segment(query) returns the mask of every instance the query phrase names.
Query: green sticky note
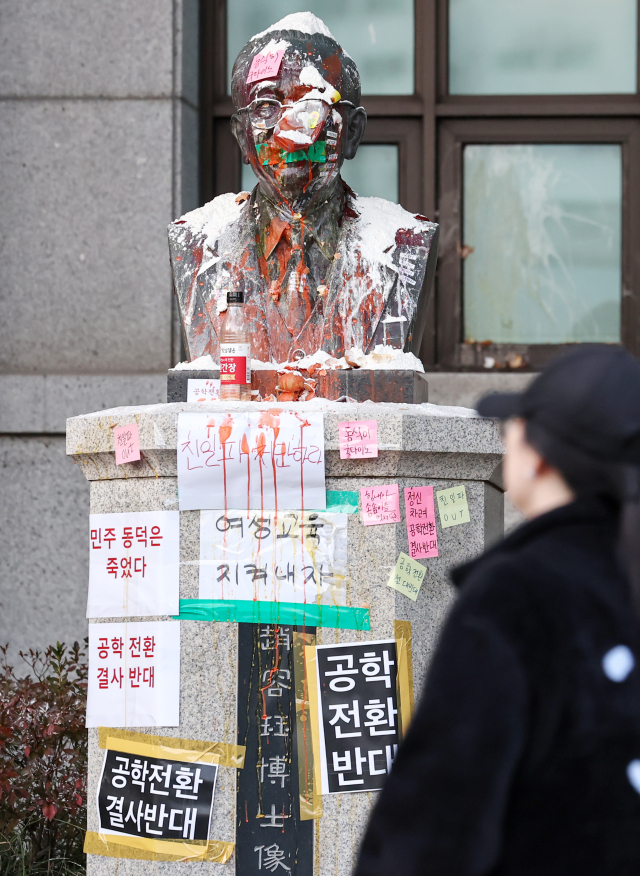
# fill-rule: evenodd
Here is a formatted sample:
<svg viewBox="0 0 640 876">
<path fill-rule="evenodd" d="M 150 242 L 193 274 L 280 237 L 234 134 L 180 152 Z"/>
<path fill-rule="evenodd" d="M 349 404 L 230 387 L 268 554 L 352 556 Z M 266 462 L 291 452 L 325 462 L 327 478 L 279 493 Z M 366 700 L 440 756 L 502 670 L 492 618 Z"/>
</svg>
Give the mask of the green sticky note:
<svg viewBox="0 0 640 876">
<path fill-rule="evenodd" d="M 389 587 L 398 591 L 414 601 L 416 601 L 423 581 L 426 573 L 425 567 L 411 558 L 406 553 L 400 552 L 396 565 L 387 583 Z"/>
<path fill-rule="evenodd" d="M 358 507 L 359 491 L 341 491 L 327 490 L 326 495 L 326 510 L 336 513 L 358 513 Z"/>
<path fill-rule="evenodd" d="M 470 518 L 465 485 L 459 485 L 435 492 L 435 495 L 440 517 L 441 527 L 447 528 L 452 526 L 470 522 Z"/>
</svg>

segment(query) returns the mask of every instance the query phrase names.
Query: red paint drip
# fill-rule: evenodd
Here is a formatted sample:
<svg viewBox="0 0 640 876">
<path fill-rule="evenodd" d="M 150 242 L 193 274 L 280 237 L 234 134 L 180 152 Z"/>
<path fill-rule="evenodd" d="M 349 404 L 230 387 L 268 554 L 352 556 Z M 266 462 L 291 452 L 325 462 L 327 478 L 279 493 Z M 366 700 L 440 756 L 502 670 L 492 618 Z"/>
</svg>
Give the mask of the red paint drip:
<svg viewBox="0 0 640 876">
<path fill-rule="evenodd" d="M 246 434 L 244 432 L 241 441 L 241 452 L 246 453 L 247 457 L 247 510 L 249 510 L 251 506 L 250 499 L 250 481 L 251 477 L 250 472 L 250 453 L 249 446 Z"/>
<path fill-rule="evenodd" d="M 227 513 L 227 493 L 226 470 L 226 443 L 230 438 L 232 431 L 234 422 L 231 415 L 227 415 L 219 429 L 219 435 L 222 446 L 223 455 L 222 459 L 223 463 L 224 500 L 224 505 L 225 517 Z"/>
<path fill-rule="evenodd" d="M 311 425 L 309 421 L 301 417 L 296 411 L 295 416 L 300 422 L 300 431 L 301 467 L 300 475 L 301 497 L 301 510 L 304 514 L 304 476 L 303 472 L 304 454 L 303 446 L 304 447 L 303 429 Z"/>
</svg>

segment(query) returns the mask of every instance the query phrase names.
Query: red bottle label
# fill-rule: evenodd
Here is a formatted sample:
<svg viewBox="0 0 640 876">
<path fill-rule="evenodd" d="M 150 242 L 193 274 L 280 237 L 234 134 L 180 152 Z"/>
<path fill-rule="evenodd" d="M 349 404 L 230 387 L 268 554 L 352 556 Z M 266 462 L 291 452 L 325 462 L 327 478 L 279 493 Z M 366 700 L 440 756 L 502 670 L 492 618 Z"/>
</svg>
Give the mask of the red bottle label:
<svg viewBox="0 0 640 876">
<path fill-rule="evenodd" d="M 250 344 L 221 344 L 220 369 L 220 373 L 221 385 L 245 385 L 251 383 Z"/>
</svg>

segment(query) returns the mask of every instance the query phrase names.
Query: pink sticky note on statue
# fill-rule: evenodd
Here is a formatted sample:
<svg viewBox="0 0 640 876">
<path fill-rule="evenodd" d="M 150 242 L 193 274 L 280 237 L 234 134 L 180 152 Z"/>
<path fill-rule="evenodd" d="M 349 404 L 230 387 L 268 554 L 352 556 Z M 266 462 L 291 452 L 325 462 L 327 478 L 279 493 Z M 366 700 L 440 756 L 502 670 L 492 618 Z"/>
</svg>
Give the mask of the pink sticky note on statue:
<svg viewBox="0 0 640 876">
<path fill-rule="evenodd" d="M 246 82 L 248 84 L 267 78 L 277 77 L 281 64 L 285 49 L 284 48 L 274 51 L 262 52 L 254 56 L 249 71 Z"/>
<path fill-rule="evenodd" d="M 434 502 L 433 486 L 406 488 L 404 489 L 407 531 L 410 557 L 414 559 L 438 556 L 438 546 Z"/>
<path fill-rule="evenodd" d="M 114 434 L 115 456 L 116 465 L 140 460 L 139 432 L 137 423 L 117 427 L 113 429 Z"/>
<path fill-rule="evenodd" d="M 378 457 L 377 423 L 374 419 L 369 421 L 359 421 L 339 422 L 339 446 L 341 459 L 357 459 Z"/>
<path fill-rule="evenodd" d="M 388 523 L 397 523 L 401 521 L 399 502 L 399 492 L 397 484 L 361 488 L 362 517 L 364 526 Z"/>
</svg>

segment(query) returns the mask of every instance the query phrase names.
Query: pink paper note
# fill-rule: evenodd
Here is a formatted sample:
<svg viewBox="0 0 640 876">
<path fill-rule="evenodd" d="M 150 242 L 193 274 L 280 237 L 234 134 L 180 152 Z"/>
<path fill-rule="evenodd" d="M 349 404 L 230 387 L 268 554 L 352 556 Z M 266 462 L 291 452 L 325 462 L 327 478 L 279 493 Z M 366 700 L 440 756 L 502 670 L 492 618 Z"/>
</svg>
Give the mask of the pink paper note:
<svg viewBox="0 0 640 876">
<path fill-rule="evenodd" d="M 115 455 L 116 465 L 140 460 L 139 432 L 137 423 L 133 423 L 128 425 L 116 427 L 113 431 L 114 435 Z"/>
<path fill-rule="evenodd" d="M 369 421 L 352 421 L 339 423 L 339 446 L 341 459 L 355 459 L 378 457 L 377 423 L 374 419 Z"/>
<path fill-rule="evenodd" d="M 258 54 L 253 58 L 246 82 L 250 84 L 256 81 L 277 76 L 278 75 L 285 49 L 283 48 L 276 51 L 264 52 Z"/>
<path fill-rule="evenodd" d="M 361 488 L 362 517 L 364 526 L 387 523 L 396 523 L 401 521 L 399 502 L 399 492 L 397 483 L 389 485 Z"/>
<path fill-rule="evenodd" d="M 405 488 L 404 493 L 409 552 L 412 559 L 438 556 L 438 546 L 434 502 L 434 493 L 432 485 L 421 487 Z"/>
</svg>

